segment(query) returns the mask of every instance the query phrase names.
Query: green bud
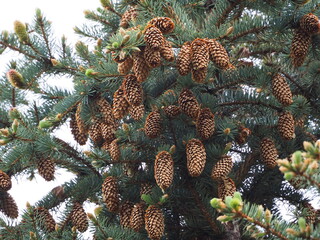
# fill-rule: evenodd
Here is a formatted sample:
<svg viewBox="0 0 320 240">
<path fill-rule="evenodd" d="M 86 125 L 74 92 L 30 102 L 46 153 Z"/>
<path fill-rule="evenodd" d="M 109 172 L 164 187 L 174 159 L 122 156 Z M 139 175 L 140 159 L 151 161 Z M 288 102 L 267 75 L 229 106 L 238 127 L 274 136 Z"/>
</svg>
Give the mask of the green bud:
<svg viewBox="0 0 320 240">
<path fill-rule="evenodd" d="M 7 30 L 3 30 L 5 31 L 2 31 L 2 37 L 5 42 L 7 42 L 9 37 L 9 32 Z"/>
<path fill-rule="evenodd" d="M 101 5 L 105 8 L 107 7 L 111 7 L 111 4 L 109 0 L 100 0 Z"/>
<path fill-rule="evenodd" d="M 236 198 L 242 201 L 241 193 L 239 192 L 235 192 L 233 196 L 235 197 L 233 198 Z"/>
<path fill-rule="evenodd" d="M 306 226 L 306 222 L 305 218 L 301 217 L 298 219 L 298 224 L 301 232 L 303 232 L 305 230 Z"/>
<path fill-rule="evenodd" d="M 233 220 L 233 217 L 231 216 L 221 215 L 223 216 L 219 216 L 217 219 L 218 221 L 223 222 L 228 222 Z"/>
<path fill-rule="evenodd" d="M 123 46 L 125 44 L 130 40 L 130 35 L 125 35 L 123 38 L 121 45 Z"/>
<path fill-rule="evenodd" d="M 301 151 L 297 151 L 293 153 L 292 158 L 293 162 L 295 165 L 299 165 L 301 163 L 302 159 L 302 153 Z"/>
<path fill-rule="evenodd" d="M 305 141 L 304 140 L 303 145 L 305 150 L 309 152 L 312 152 L 314 149 L 314 147 L 312 143 Z"/>
<path fill-rule="evenodd" d="M 96 224 L 97 226 L 98 222 L 95 216 L 91 213 L 87 213 L 88 218 L 89 218 L 95 226 Z"/>
<path fill-rule="evenodd" d="M 3 138 L 1 139 L 0 140 L 0 144 L 1 146 L 5 145 L 11 141 L 9 138 Z"/>
<path fill-rule="evenodd" d="M 86 76 L 90 77 L 94 75 L 95 75 L 95 73 L 93 69 L 87 69 L 85 73 Z"/>
<path fill-rule="evenodd" d="M 117 42 L 113 42 L 112 45 L 113 48 L 119 48 L 120 44 Z"/>
<path fill-rule="evenodd" d="M 17 119 L 21 118 L 20 112 L 17 110 L 18 109 L 14 107 L 10 109 L 8 115 L 11 120 Z"/>
<path fill-rule="evenodd" d="M 270 225 L 271 220 L 272 216 L 272 215 L 269 209 L 268 208 L 265 212 L 265 219 L 267 224 Z"/>
<path fill-rule="evenodd" d="M 163 194 L 165 195 L 162 195 L 159 201 L 162 205 L 163 204 L 168 200 L 169 196 L 168 194 Z"/>
<path fill-rule="evenodd" d="M 242 210 L 242 206 L 243 204 L 241 200 L 237 198 L 233 198 L 230 202 L 230 204 L 231 208 L 235 210 L 236 211 L 240 211 Z"/>
<path fill-rule="evenodd" d="M 257 219 L 261 219 L 259 218 L 261 217 L 264 210 L 263 206 L 261 205 L 259 205 L 257 210 L 256 217 Z"/>
<path fill-rule="evenodd" d="M 212 198 L 214 199 L 211 199 L 210 204 L 213 208 L 217 209 L 221 208 L 221 199 L 216 198 Z"/>
<path fill-rule="evenodd" d="M 7 79 L 8 79 L 12 86 L 21 89 L 25 89 L 27 86 L 21 74 L 15 70 L 14 69 L 10 69 L 7 73 Z"/>
<path fill-rule="evenodd" d="M 292 172 L 288 172 L 284 174 L 284 179 L 288 181 L 289 181 L 296 175 Z"/>
<path fill-rule="evenodd" d="M 6 128 L 4 129 L 3 127 L 1 130 L 0 128 L 0 132 L 3 136 L 8 137 L 10 134 L 9 130 Z"/>
<path fill-rule="evenodd" d="M 226 196 L 225 199 L 225 205 L 226 203 L 227 207 L 232 208 L 231 206 L 231 202 L 232 198 L 231 196 Z"/>
<path fill-rule="evenodd" d="M 41 129 L 45 128 L 49 128 L 53 126 L 53 124 L 54 124 L 52 120 L 44 119 L 39 122 L 39 126 L 37 126 Z"/>
<path fill-rule="evenodd" d="M 27 43 L 29 40 L 28 33 L 27 35 L 26 25 L 23 23 L 19 21 L 15 21 L 14 24 L 14 30 L 18 37 L 21 42 L 23 42 Z"/>
<path fill-rule="evenodd" d="M 14 119 L 13 123 L 12 124 L 12 129 L 13 133 L 16 133 L 19 125 L 19 123 L 17 119 Z"/>
<path fill-rule="evenodd" d="M 95 208 L 94 211 L 95 216 L 99 216 L 102 211 L 103 207 L 101 206 L 99 206 Z"/>
<path fill-rule="evenodd" d="M 141 197 L 141 199 L 147 203 L 149 205 L 154 205 L 155 204 L 153 200 L 150 195 L 144 194 L 142 194 Z"/>
</svg>

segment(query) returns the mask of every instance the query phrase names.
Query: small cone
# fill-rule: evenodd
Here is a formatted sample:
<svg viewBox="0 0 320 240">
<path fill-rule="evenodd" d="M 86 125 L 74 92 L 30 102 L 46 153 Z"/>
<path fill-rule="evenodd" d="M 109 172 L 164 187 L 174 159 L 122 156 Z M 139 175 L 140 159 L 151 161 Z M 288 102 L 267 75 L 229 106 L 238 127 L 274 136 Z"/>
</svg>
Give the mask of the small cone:
<svg viewBox="0 0 320 240">
<path fill-rule="evenodd" d="M 109 124 L 114 124 L 115 126 L 115 120 L 112 113 L 112 107 L 106 99 L 102 97 L 100 97 L 96 102 L 97 107 L 99 112 L 101 113 L 102 119 L 105 122 Z"/>
<path fill-rule="evenodd" d="M 297 29 L 294 34 L 291 47 L 290 56 L 294 67 L 300 67 L 303 63 L 307 55 L 311 41 L 311 36 L 300 29 Z"/>
<path fill-rule="evenodd" d="M 289 112 L 284 112 L 280 114 L 278 121 L 278 130 L 282 138 L 289 140 L 293 139 L 295 137 L 295 133 L 294 119 L 291 113 Z"/>
<path fill-rule="evenodd" d="M 13 69 L 10 69 L 7 73 L 7 78 L 13 87 L 15 87 L 21 89 L 25 89 L 27 86 L 24 80 L 22 75 L 20 73 Z"/>
<path fill-rule="evenodd" d="M 161 152 L 157 154 L 154 166 L 154 176 L 157 184 L 163 191 L 168 188 L 171 184 L 173 179 L 174 169 L 174 163 L 171 154 L 165 151 L 161 151 Z"/>
<path fill-rule="evenodd" d="M 137 121 L 141 120 L 143 118 L 145 111 L 144 105 L 142 103 L 141 105 L 135 106 L 130 106 L 129 109 L 129 113 L 132 118 Z"/>
<path fill-rule="evenodd" d="M 131 215 L 133 208 L 133 203 L 130 202 L 130 201 L 126 201 L 120 206 L 119 211 L 120 221 L 120 225 L 126 228 L 130 228 L 130 221 Z"/>
<path fill-rule="evenodd" d="M 90 127 L 88 132 L 91 139 L 95 144 L 99 144 L 103 139 L 101 128 L 101 126 L 102 122 L 100 120 L 96 120 Z"/>
<path fill-rule="evenodd" d="M 131 6 L 128 10 L 125 11 L 121 18 L 119 26 L 123 28 L 128 28 L 129 26 L 130 21 L 134 20 L 135 18 L 136 20 L 137 14 L 137 10 L 135 6 Z"/>
<path fill-rule="evenodd" d="M 37 162 L 37 166 L 40 177 L 41 175 L 46 181 L 50 181 L 54 179 L 55 168 L 55 164 L 53 160 L 49 158 L 42 158 Z"/>
<path fill-rule="evenodd" d="M 201 110 L 197 119 L 196 125 L 197 133 L 199 134 L 201 138 L 205 139 L 205 140 L 209 138 L 213 135 L 215 126 L 214 116 L 210 109 L 209 108 L 205 108 Z"/>
<path fill-rule="evenodd" d="M 156 51 L 159 51 L 164 44 L 164 38 L 161 31 L 156 27 L 153 25 L 150 24 L 146 26 L 144 33 L 144 39 L 147 45 L 152 49 Z"/>
<path fill-rule="evenodd" d="M 85 145 L 88 138 L 88 134 L 86 133 L 81 133 L 79 130 L 75 115 L 76 114 L 71 114 L 71 118 L 70 123 L 71 132 L 76 142 L 77 142 L 81 145 Z"/>
<path fill-rule="evenodd" d="M 187 166 L 190 176 L 195 177 L 199 176 L 202 172 L 205 166 L 206 162 L 206 153 L 205 148 L 201 141 L 197 139 L 193 139 L 189 140 L 186 146 Z"/>
<path fill-rule="evenodd" d="M 211 177 L 212 179 L 216 180 L 220 180 L 225 178 L 230 172 L 233 166 L 232 157 L 227 155 L 223 155 L 219 161 L 215 164 L 212 170 Z"/>
<path fill-rule="evenodd" d="M 105 200 L 106 205 L 110 212 L 117 212 L 117 211 L 119 207 L 119 192 L 117 182 L 115 177 L 110 176 L 105 179 L 103 184 L 102 185 L 102 195 L 104 202 Z"/>
<path fill-rule="evenodd" d="M 190 117 L 194 119 L 197 119 L 200 109 L 199 103 L 193 94 L 189 89 L 184 89 L 181 93 L 179 97 L 178 102 L 182 111 Z"/>
<path fill-rule="evenodd" d="M 273 94 L 277 99 L 279 102 L 285 106 L 291 105 L 293 101 L 292 98 L 292 93 L 288 84 L 283 76 L 279 74 L 276 74 L 272 79 L 272 90 Z"/>
<path fill-rule="evenodd" d="M 136 76 L 138 81 L 141 82 L 145 81 L 149 75 L 150 71 L 150 68 L 147 63 L 144 57 L 144 51 L 143 49 L 139 52 L 135 52 L 133 58 L 133 72 L 134 72 Z"/>
<path fill-rule="evenodd" d="M 124 75 L 129 73 L 131 70 L 133 66 L 133 59 L 130 57 L 129 57 L 123 62 L 118 64 L 118 71 L 119 73 Z"/>
<path fill-rule="evenodd" d="M 219 181 L 218 184 L 218 198 L 222 199 L 224 200 L 226 196 L 234 196 L 232 195 L 236 192 L 236 188 L 235 184 L 231 178 L 227 177 Z"/>
<path fill-rule="evenodd" d="M 144 222 L 144 204 L 142 203 L 139 203 L 135 204 L 132 210 L 130 218 L 130 226 L 134 231 L 139 232 L 143 227 L 145 223 Z"/>
<path fill-rule="evenodd" d="M 231 69 L 235 67 L 230 63 L 230 62 L 228 54 L 226 50 L 220 43 L 213 39 L 208 39 L 207 41 L 207 45 L 209 49 L 209 53 L 210 59 L 217 67 L 223 70 Z"/>
<path fill-rule="evenodd" d="M 76 115 L 75 113 L 76 120 L 80 133 L 85 134 L 89 133 L 88 132 L 88 128 L 85 123 L 81 117 L 82 105 L 80 102 L 77 106 Z"/>
<path fill-rule="evenodd" d="M 76 227 L 77 230 L 81 232 L 85 232 L 88 228 L 88 224 L 87 215 L 83 208 L 81 204 L 76 202 L 73 207 L 71 214 L 71 217 L 72 225 Z"/>
<path fill-rule="evenodd" d="M 150 68 L 155 68 L 161 65 L 161 56 L 160 51 L 153 50 L 148 44 L 144 50 L 144 58 L 147 64 Z"/>
<path fill-rule="evenodd" d="M 116 139 L 112 141 L 109 146 L 109 153 L 113 161 L 117 161 L 115 162 L 119 161 L 120 157 L 120 149 L 117 143 L 117 139 Z"/>
<path fill-rule="evenodd" d="M 23 23 L 19 21 L 15 21 L 14 24 L 14 30 L 17 35 L 19 39 L 22 43 L 28 43 L 29 41 L 29 37 L 27 32 L 26 25 Z"/>
<path fill-rule="evenodd" d="M 173 51 L 171 43 L 168 41 L 166 39 L 164 44 L 160 50 L 160 54 L 162 58 L 169 62 L 173 62 L 175 57 L 174 56 L 174 51 Z"/>
<path fill-rule="evenodd" d="M 155 240 L 160 240 L 161 238 L 164 234 L 164 217 L 161 209 L 154 205 L 150 205 L 147 209 L 145 213 L 145 228 L 147 232 L 150 239 Z"/>
<path fill-rule="evenodd" d="M 101 132 L 102 136 L 105 141 L 105 142 L 110 143 L 115 139 L 115 130 L 113 126 L 105 123 L 103 123 L 99 126 L 101 127 Z"/>
<path fill-rule="evenodd" d="M 153 111 L 147 116 L 144 127 L 144 131 L 146 135 L 150 138 L 156 138 L 161 132 L 161 116 L 159 112 L 157 111 Z"/>
<path fill-rule="evenodd" d="M 7 191 L 11 189 L 12 185 L 11 179 L 6 173 L 1 170 L 0 171 L 0 192 L 3 191 Z"/>
<path fill-rule="evenodd" d="M 191 44 L 190 42 L 185 42 L 182 46 L 178 55 L 177 60 L 177 68 L 179 72 L 179 74 L 183 76 L 188 74 L 191 70 L 191 57 L 192 53 Z"/>
<path fill-rule="evenodd" d="M 137 80 L 136 76 L 132 74 L 130 74 L 125 77 L 122 83 L 122 88 L 124 92 L 124 95 L 127 101 L 130 105 L 137 106 L 141 105 L 143 98 L 143 91 L 141 85 Z"/>
<path fill-rule="evenodd" d="M 260 146 L 260 151 L 263 163 L 264 163 L 266 167 L 271 168 L 273 168 L 278 165 L 277 164 L 276 161 L 278 157 L 278 153 L 274 143 L 271 139 L 267 138 L 265 138 L 261 141 Z"/>
<path fill-rule="evenodd" d="M 317 16 L 311 13 L 310 13 L 303 16 L 300 21 L 300 28 L 306 33 L 311 35 L 314 34 L 318 33 L 320 29 L 320 24 L 319 20 Z"/>
<path fill-rule="evenodd" d="M 181 109 L 180 106 L 173 105 L 169 105 L 169 106 L 163 108 L 163 109 L 165 113 L 169 118 L 173 118 L 180 114 L 181 113 Z"/>
<path fill-rule="evenodd" d="M 124 90 L 121 87 L 114 93 L 113 98 L 113 104 L 112 109 L 113 115 L 115 119 L 121 119 L 127 114 L 129 106 L 129 104 L 126 99 L 124 94 Z"/>
<path fill-rule="evenodd" d="M 156 17 L 158 18 L 154 18 L 149 21 L 148 24 L 154 25 L 156 27 L 164 34 L 166 34 L 171 33 L 174 29 L 175 25 L 171 18 L 165 17 Z"/>
<path fill-rule="evenodd" d="M 0 211 L 1 211 L 7 216 L 14 219 L 18 217 L 18 209 L 17 205 L 15 201 L 12 197 L 8 192 L 1 192 L 0 197 Z"/>
<path fill-rule="evenodd" d="M 199 70 L 192 69 L 192 80 L 198 83 L 204 83 L 206 78 L 208 69 L 207 68 L 203 68 L 201 69 L 197 69 Z"/>
<path fill-rule="evenodd" d="M 51 232 L 55 231 L 55 227 L 56 223 L 49 211 L 46 208 L 42 207 L 37 207 L 34 211 L 36 218 L 40 223 L 41 228 L 49 232 Z"/>
<path fill-rule="evenodd" d="M 207 44 L 205 40 L 197 38 L 191 44 L 191 50 L 192 52 L 191 57 L 192 69 L 194 70 L 198 70 L 209 67 L 208 66 L 209 60 L 209 52 Z"/>
</svg>

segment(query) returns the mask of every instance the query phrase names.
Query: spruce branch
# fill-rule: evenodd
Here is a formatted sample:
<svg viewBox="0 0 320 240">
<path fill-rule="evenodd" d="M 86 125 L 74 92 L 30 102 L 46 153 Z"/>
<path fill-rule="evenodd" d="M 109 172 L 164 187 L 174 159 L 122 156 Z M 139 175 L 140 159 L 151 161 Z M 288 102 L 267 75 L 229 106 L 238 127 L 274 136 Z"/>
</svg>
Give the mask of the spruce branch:
<svg viewBox="0 0 320 240">
<path fill-rule="evenodd" d="M 283 111 L 282 110 L 282 108 L 269 104 L 259 101 L 255 102 L 251 101 L 236 101 L 234 102 L 229 102 L 219 103 L 218 105 L 223 107 L 224 106 L 241 105 L 261 105 L 278 111 L 279 112 Z"/>
<path fill-rule="evenodd" d="M 264 30 L 269 28 L 269 26 L 263 26 L 259 27 L 256 27 L 243 32 L 236 35 L 228 39 L 227 37 L 227 39 L 231 42 L 233 42 L 239 38 L 240 38 L 252 33 L 259 33 Z"/>
<path fill-rule="evenodd" d="M 225 21 L 230 13 L 237 5 L 241 3 L 241 0 L 235 0 L 234 2 L 230 4 L 228 8 L 227 7 L 219 18 L 216 24 L 215 24 L 218 28 L 224 21 L 225 23 Z"/>
<path fill-rule="evenodd" d="M 50 59 L 54 58 L 53 57 L 51 51 L 51 49 L 49 43 L 48 37 L 46 32 L 44 28 L 45 27 L 44 24 L 42 16 L 38 17 L 40 18 L 37 18 L 42 34 L 42 36 L 45 42 L 46 46 Z"/>
<path fill-rule="evenodd" d="M 32 59 L 38 60 L 42 60 L 40 59 L 36 56 L 32 55 L 25 51 L 17 47 L 11 45 L 3 41 L 0 41 L 0 45 L 2 45 L 6 47 L 7 47 L 12 50 L 20 53 Z"/>
</svg>

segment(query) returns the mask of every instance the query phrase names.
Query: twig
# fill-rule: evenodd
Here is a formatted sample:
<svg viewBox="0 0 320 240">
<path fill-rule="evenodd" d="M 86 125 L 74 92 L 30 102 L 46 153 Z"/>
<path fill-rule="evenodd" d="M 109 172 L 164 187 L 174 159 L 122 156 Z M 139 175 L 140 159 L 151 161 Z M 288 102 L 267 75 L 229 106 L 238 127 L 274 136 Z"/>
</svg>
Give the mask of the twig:
<svg viewBox="0 0 320 240">
<path fill-rule="evenodd" d="M 18 52 L 22 54 L 23 54 L 28 57 L 36 60 L 41 60 L 36 56 L 32 55 L 22 50 L 21 49 L 11 45 L 2 41 L 0 41 L 0 45 L 4 45 L 6 47 L 10 48 L 10 49 Z"/>
<path fill-rule="evenodd" d="M 16 101 L 15 96 L 15 88 L 12 88 L 12 107 L 16 107 L 16 102 L 15 99 Z"/>
<path fill-rule="evenodd" d="M 47 49 L 49 54 L 50 59 L 54 58 L 53 57 L 51 53 L 51 49 L 50 48 L 48 39 L 46 33 L 44 29 L 44 25 L 42 19 L 43 21 L 42 16 L 39 20 L 40 24 L 39 24 L 41 29 L 42 35 L 46 44 Z"/>
<path fill-rule="evenodd" d="M 258 101 L 258 102 L 242 101 L 238 101 L 234 102 L 230 102 L 220 103 L 219 106 L 223 106 L 240 105 L 262 105 L 266 107 L 274 109 L 280 112 L 281 110 L 282 112 L 282 109 L 278 107 L 265 103 Z"/>
<path fill-rule="evenodd" d="M 228 15 L 233 9 L 233 8 L 241 2 L 241 0 L 236 0 L 234 3 L 230 4 L 231 5 L 227 8 L 225 10 L 222 14 L 220 18 L 218 20 L 216 24 L 217 27 L 219 27 L 225 20 L 228 16 Z"/>
<path fill-rule="evenodd" d="M 259 27 L 253 28 L 238 34 L 229 39 L 230 41 L 231 42 L 232 42 L 237 39 L 249 34 L 258 32 L 264 30 L 268 28 L 268 26 L 261 26 L 263 27 Z"/>
</svg>

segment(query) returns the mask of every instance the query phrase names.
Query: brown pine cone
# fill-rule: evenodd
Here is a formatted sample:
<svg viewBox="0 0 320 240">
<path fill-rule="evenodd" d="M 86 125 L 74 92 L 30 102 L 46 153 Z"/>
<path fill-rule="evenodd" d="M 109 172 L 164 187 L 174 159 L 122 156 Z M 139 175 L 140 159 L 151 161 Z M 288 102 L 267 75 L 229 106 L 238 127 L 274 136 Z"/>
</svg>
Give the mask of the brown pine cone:
<svg viewBox="0 0 320 240">
<path fill-rule="evenodd" d="M 127 101 L 130 105 L 137 106 L 141 105 L 143 98 L 143 91 L 141 85 L 137 80 L 136 76 L 132 74 L 130 74 L 125 77 L 122 83 L 122 87 L 121 87 L 124 91 L 124 95 Z"/>
<path fill-rule="evenodd" d="M 222 199 L 224 200 L 226 196 L 233 196 L 233 195 L 236 191 L 236 186 L 232 179 L 228 177 L 227 177 L 220 180 L 219 179 L 218 186 L 218 198 Z"/>
<path fill-rule="evenodd" d="M 215 126 L 214 116 L 210 109 L 208 108 L 204 108 L 203 110 L 202 108 L 197 119 L 196 126 L 197 132 L 200 136 L 201 138 L 205 139 L 205 140 L 209 138 L 213 135 Z"/>
<path fill-rule="evenodd" d="M 289 112 L 284 112 L 280 114 L 278 121 L 278 130 L 282 138 L 289 140 L 293 139 L 295 136 L 295 132 L 294 119 L 291 113 Z"/>
<path fill-rule="evenodd" d="M 294 34 L 291 47 L 290 56 L 294 67 L 300 67 L 303 63 L 307 55 L 311 41 L 311 35 L 310 35 L 306 33 L 302 30 L 301 29 L 297 29 Z"/>
<path fill-rule="evenodd" d="M 77 142 L 81 145 L 85 145 L 88 138 L 88 134 L 86 133 L 81 133 L 78 127 L 78 125 L 76 119 L 75 114 L 71 114 L 70 126 L 71 132 L 76 142 Z"/>
<path fill-rule="evenodd" d="M 101 128 L 101 126 L 102 122 L 99 120 L 97 120 L 93 123 L 92 123 L 90 127 L 88 132 L 91 139 L 95 144 L 99 144 L 103 139 Z"/>
<path fill-rule="evenodd" d="M 121 19 L 120 22 L 119 26 L 123 28 L 128 28 L 129 26 L 129 22 L 134 20 L 135 18 L 136 20 L 137 15 L 137 11 L 136 6 L 130 6 L 130 8 L 123 13 L 125 14 L 123 14 Z"/>
<path fill-rule="evenodd" d="M 138 203 L 136 204 L 135 204 L 132 210 L 130 218 L 130 226 L 134 231 L 139 232 L 143 227 L 145 223 L 144 222 L 144 206 L 146 206 L 142 203 Z"/>
<path fill-rule="evenodd" d="M 230 172 L 233 166 L 233 164 L 232 157 L 227 155 L 223 155 L 219 161 L 215 164 L 212 170 L 211 177 L 212 179 L 216 180 L 220 180 L 225 178 Z"/>
<path fill-rule="evenodd" d="M 36 219 L 37 219 L 40 224 L 40 227 L 46 231 L 51 232 L 55 231 L 56 222 L 55 221 L 50 213 L 46 208 L 42 207 L 36 207 L 34 211 Z"/>
<path fill-rule="evenodd" d="M 191 50 L 192 52 L 191 57 L 192 69 L 195 70 L 203 69 L 208 67 L 209 59 L 209 52 L 207 44 L 205 40 L 197 38 L 191 44 Z"/>
<path fill-rule="evenodd" d="M 127 57 L 124 62 L 118 64 L 118 72 L 123 75 L 128 74 L 131 70 L 133 66 L 133 59 L 131 57 Z"/>
<path fill-rule="evenodd" d="M 101 97 L 97 99 L 96 104 L 97 107 L 99 112 L 101 113 L 102 119 L 105 122 L 109 124 L 115 125 L 116 124 L 115 119 L 113 116 L 112 111 L 112 107 L 106 99 L 102 97 Z"/>
<path fill-rule="evenodd" d="M 149 75 L 150 71 L 150 68 L 147 63 L 144 57 L 144 49 L 140 49 L 142 50 L 139 52 L 135 52 L 133 56 L 133 72 L 134 72 L 136 76 L 138 81 L 141 82 L 145 81 Z"/>
<path fill-rule="evenodd" d="M 173 179 L 174 169 L 174 163 L 171 154 L 165 151 L 162 151 L 157 154 L 154 166 L 154 177 L 158 186 L 164 191 L 166 189 L 171 185 Z"/>
<path fill-rule="evenodd" d="M 42 176 L 46 181 L 50 181 L 54 179 L 55 168 L 55 164 L 53 160 L 49 158 L 42 158 L 38 160 L 37 165 L 38 171 L 40 176 Z"/>
<path fill-rule="evenodd" d="M 152 49 L 156 51 L 159 51 L 164 44 L 164 38 L 161 31 L 156 27 L 154 25 L 148 24 L 150 25 L 147 25 L 144 31 L 144 39 L 147 45 Z"/>
<path fill-rule="evenodd" d="M 104 142 L 111 143 L 115 138 L 115 128 L 111 125 L 107 124 L 103 122 L 103 124 L 102 122 L 100 126 L 101 128 L 101 134 L 103 138 L 106 141 Z"/>
<path fill-rule="evenodd" d="M 209 50 L 210 60 L 219 68 L 223 70 L 231 69 L 235 67 L 230 63 L 230 62 L 228 54 L 226 50 L 220 43 L 213 39 L 207 39 L 207 45 Z"/>
<path fill-rule="evenodd" d="M 18 217 L 18 208 L 16 203 L 12 196 L 7 192 L 1 192 L 0 197 L 0 211 L 1 211 L 7 216 L 14 219 Z"/>
<path fill-rule="evenodd" d="M 165 113 L 169 118 L 173 118 L 180 114 L 181 113 L 181 109 L 180 106 L 172 105 L 170 105 L 166 107 L 163 107 L 163 109 Z"/>
<path fill-rule="evenodd" d="M 119 199 L 119 192 L 116 178 L 111 176 L 108 177 L 107 176 L 102 185 L 102 196 L 105 203 L 110 212 L 117 212 L 117 211 L 119 207 L 120 200 Z"/>
<path fill-rule="evenodd" d="M 161 209 L 154 205 L 150 205 L 147 209 L 145 213 L 145 228 L 147 232 L 150 239 L 155 240 L 160 240 L 160 239 L 164 234 L 164 217 Z"/>
<path fill-rule="evenodd" d="M 151 194 L 153 186 L 149 183 L 145 182 L 146 183 L 142 183 L 140 187 L 140 196 L 142 196 L 142 194 L 148 195 Z"/>
<path fill-rule="evenodd" d="M 117 139 L 116 139 L 114 140 L 110 143 L 110 144 L 108 148 L 109 153 L 113 161 L 119 161 L 120 157 L 120 149 L 117 143 Z"/>
<path fill-rule="evenodd" d="M 121 87 L 114 93 L 113 98 L 113 104 L 112 109 L 113 115 L 115 119 L 121 119 L 127 114 L 129 106 L 129 104 L 126 99 L 125 96 L 124 91 Z"/>
<path fill-rule="evenodd" d="M 196 70 L 194 69 L 190 70 L 192 71 L 192 80 L 198 83 L 204 83 L 206 78 L 208 69 L 206 68 L 203 68 L 201 69 Z"/>
<path fill-rule="evenodd" d="M 279 74 L 276 74 L 272 79 L 272 90 L 273 94 L 277 99 L 279 102 L 285 106 L 291 105 L 293 101 L 292 98 L 292 93 L 288 84 L 283 76 Z"/>
<path fill-rule="evenodd" d="M 129 113 L 132 118 L 137 121 L 141 120 L 143 117 L 145 113 L 145 109 L 143 104 L 141 104 L 137 106 L 130 106 L 129 109 Z"/>
<path fill-rule="evenodd" d="M 172 32 L 173 31 L 175 26 L 174 22 L 170 18 L 166 17 L 157 17 L 152 19 L 147 23 L 153 25 L 159 29 L 163 34 L 167 34 Z"/>
<path fill-rule="evenodd" d="M 169 62 L 173 62 L 175 57 L 174 54 L 174 53 L 171 43 L 169 41 L 165 40 L 164 44 L 160 50 L 160 54 L 162 58 Z"/>
<path fill-rule="evenodd" d="M 205 148 L 201 141 L 197 139 L 193 139 L 189 140 L 186 146 L 187 166 L 190 176 L 195 177 L 199 176 L 202 172 L 205 166 L 206 162 L 206 153 Z"/>
<path fill-rule="evenodd" d="M 150 68 L 155 68 L 161 65 L 161 58 L 160 51 L 152 49 L 149 45 L 147 45 L 144 50 L 144 58 L 147 64 Z"/>
<path fill-rule="evenodd" d="M 181 93 L 178 99 L 178 102 L 180 107 L 182 111 L 190 117 L 194 119 L 197 119 L 200 109 L 199 103 L 193 94 L 189 89 L 184 89 Z"/>
<path fill-rule="evenodd" d="M 144 127 L 144 131 L 146 135 L 150 138 L 155 138 L 160 135 L 161 131 L 161 116 L 159 112 L 160 111 L 153 111 L 147 116 Z"/>
<path fill-rule="evenodd" d="M 79 132 L 83 134 L 83 133 L 87 134 L 88 130 L 88 126 L 86 125 L 84 121 L 81 117 L 82 105 L 80 102 L 77 106 L 76 113 L 75 112 L 76 121 L 78 126 Z"/>
<path fill-rule="evenodd" d="M 0 171 L 0 192 L 3 191 L 7 191 L 11 189 L 12 185 L 11 179 L 6 173 L 1 170 Z"/>
<path fill-rule="evenodd" d="M 72 225 L 76 227 L 77 230 L 81 232 L 85 232 L 88 228 L 88 222 L 87 215 L 81 203 L 75 202 L 71 213 L 71 217 Z"/>
<path fill-rule="evenodd" d="M 133 208 L 133 203 L 132 203 L 129 201 L 125 201 L 120 207 L 119 209 L 120 225 L 126 228 L 130 228 L 130 221 L 131 215 Z"/>
<path fill-rule="evenodd" d="M 311 35 L 314 34 L 318 33 L 320 29 L 320 24 L 319 20 L 317 16 L 311 13 L 310 13 L 303 16 L 300 21 L 300 28 L 306 33 Z"/>
<path fill-rule="evenodd" d="M 267 168 L 273 168 L 278 165 L 277 164 L 276 161 L 278 157 L 278 153 L 274 143 L 271 139 L 267 138 L 265 138 L 261 141 L 260 146 L 260 151 L 263 163 L 264 163 Z"/>
<path fill-rule="evenodd" d="M 191 70 L 191 57 L 192 53 L 191 44 L 190 42 L 185 42 L 182 46 L 178 55 L 177 60 L 177 68 L 179 72 L 179 74 L 183 76 L 188 74 Z"/>
</svg>

